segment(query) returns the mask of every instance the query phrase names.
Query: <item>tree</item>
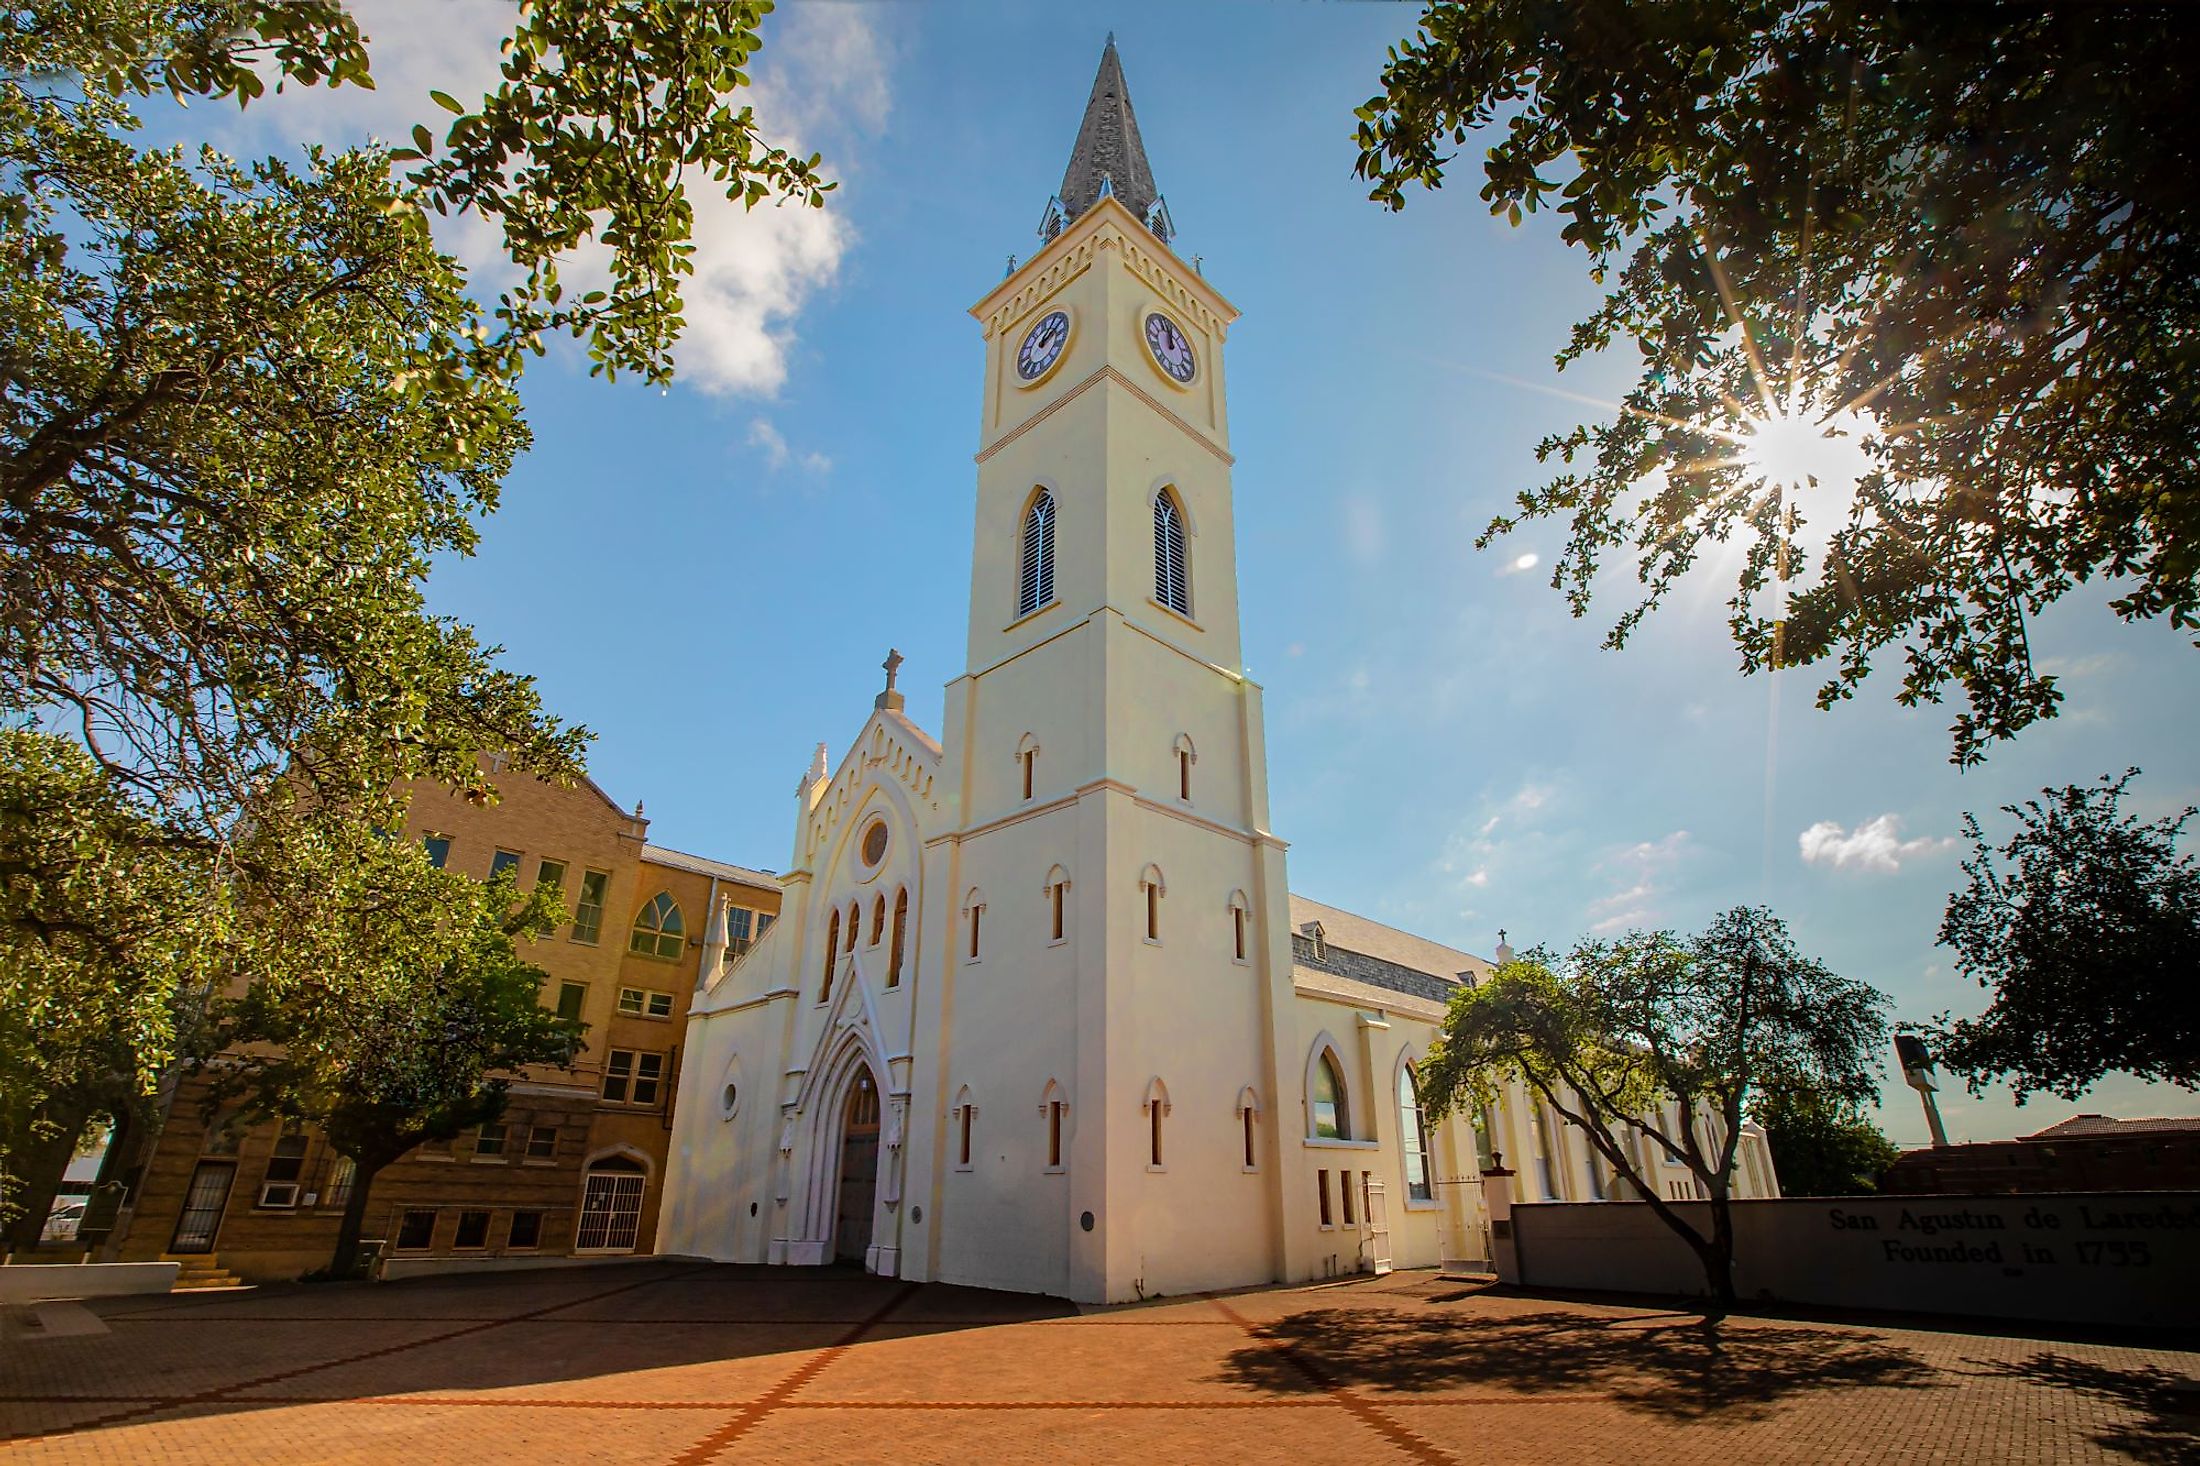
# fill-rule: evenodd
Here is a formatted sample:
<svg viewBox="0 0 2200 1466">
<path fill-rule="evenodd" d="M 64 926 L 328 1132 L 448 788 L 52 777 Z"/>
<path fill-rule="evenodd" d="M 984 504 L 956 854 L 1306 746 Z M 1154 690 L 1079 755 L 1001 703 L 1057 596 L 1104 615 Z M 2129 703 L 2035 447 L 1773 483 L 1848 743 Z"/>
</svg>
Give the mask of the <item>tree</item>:
<svg viewBox="0 0 2200 1466">
<path fill-rule="evenodd" d="M 78 1136 L 92 1116 L 147 1103 L 189 1017 L 188 998 L 221 961 L 231 929 L 227 893 L 210 859 L 177 852 L 157 826 L 122 798 L 88 755 L 69 739 L 18 729 L 0 730 L 0 1230 L 15 1247 L 34 1245 Z"/>
<path fill-rule="evenodd" d="M 2137 769 L 2118 778 L 2043 790 L 2041 798 L 2003 808 L 2018 828 L 1998 849 L 1987 844 L 1977 817 L 1966 813 L 1964 827 L 1974 852 L 1963 864 L 1970 884 L 1950 896 L 1938 940 L 1955 950 L 1957 969 L 1993 994 L 1986 1012 L 1973 1019 L 1939 1018 L 1932 1046 L 1941 1065 L 1966 1077 L 1974 1092 L 1991 1080 L 2007 1080 L 2021 1100 L 2040 1089 L 2072 1099 L 2114 1069 L 2191 1089 L 2200 1088 L 2200 996 L 2193 979 L 2200 966 L 2200 866 L 2177 845 L 2194 809 L 2147 823 L 2121 811 L 2121 800 Z"/>
<path fill-rule="evenodd" d="M 1556 358 L 1561 368 L 1631 337 L 1643 362 L 1618 418 L 1547 438 L 1538 456 L 1565 469 L 1488 525 L 1482 545 L 1528 520 L 1564 521 L 1569 539 L 1552 577 L 1578 617 L 1607 558 L 1631 559 L 1645 593 L 1606 638 L 1614 648 L 1705 557 L 1738 565 L 1730 622 L 1744 670 L 1828 664 L 1820 707 L 1851 697 L 1881 655 L 1900 648 L 1905 706 L 1962 690 L 1952 757 L 1964 764 L 2057 708 L 2061 694 L 2029 650 L 2029 620 L 2083 581 L 2113 580 L 2115 614 L 2200 629 L 2200 497 L 2194 482 L 2200 403 L 2188 389 L 2200 360 L 2200 234 L 2188 121 L 2200 99 L 2189 18 L 2175 7 L 1963 6 L 1704 0 L 1641 6 L 1615 0 L 1432 3 L 1382 71 L 1383 91 L 1360 110 L 1358 170 L 1379 202 L 1402 209 L 1408 183 L 1436 189 L 1471 132 L 1492 131 L 1480 196 L 1510 220 L 1552 206 L 1608 294 Z M 1859 439 L 1871 467 L 1855 484 L 1816 481 L 1828 431 Z"/>
<path fill-rule="evenodd" d="M 119 1072 L 135 1093 L 169 1051 L 168 1029 L 146 1017 L 263 956 L 210 930 L 174 953 L 101 948 L 93 933 L 169 898 L 171 882 L 217 880 L 222 907 L 288 909 L 284 941 L 330 953 L 344 916 L 286 899 L 295 871 L 401 817 L 395 790 L 413 778 L 478 787 L 482 753 L 552 780 L 578 775 L 588 734 L 548 716 L 530 679 L 504 668 L 468 627 L 429 613 L 422 586 L 436 557 L 468 553 L 527 434 L 516 387 L 527 360 L 560 333 L 581 340 L 597 372 L 669 380 L 692 247 L 691 188 L 757 202 L 823 203 L 817 163 L 772 146 L 741 97 L 769 0 L 520 0 L 497 87 L 472 105 L 436 93 L 408 148 L 309 149 L 293 159 L 234 160 L 209 149 L 143 144 L 144 99 L 252 101 L 273 85 L 371 86 L 370 43 L 340 0 L 45 0 L 0 6 L 0 722 L 66 732 L 98 771 L 10 765 L 4 779 L 66 777 L 83 799 L 80 847 L 34 834 L 15 846 L 0 954 L 35 953 L 35 969 L 0 974 L 1 1107 L 20 1094 L 62 1095 L 41 1074 Z M 519 283 L 485 304 L 431 237 L 429 211 L 493 219 Z M 33 1124 L 49 1142 L 57 1120 L 0 1113 L 0 1171 L 17 1170 Z M 592 245 L 606 284 L 567 295 L 559 263 Z M 92 1063 L 77 1046 L 77 1026 L 130 1046 Z"/>
<path fill-rule="evenodd" d="M 545 716 L 530 680 L 503 670 L 466 627 L 427 613 L 420 587 L 435 556 L 468 552 L 526 435 L 515 387 L 524 364 L 554 332 L 581 337 L 597 370 L 669 380 L 692 247 L 689 189 L 822 203 L 816 165 L 770 145 L 739 97 L 769 0 L 526 0 L 516 8 L 499 87 L 473 107 L 435 93 L 443 139 L 416 125 L 411 148 L 308 149 L 299 163 L 141 146 L 135 100 L 158 94 L 251 103 L 267 85 L 371 85 L 367 40 L 339 0 L 58 0 L 0 8 L 0 553 L 0 711 L 62 715 L 111 777 L 183 835 L 211 844 L 278 774 L 330 805 L 371 797 L 410 777 L 471 782 L 482 751 L 549 777 L 574 775 L 586 734 Z M 427 210 L 493 218 L 521 280 L 488 309 L 429 235 Z M 588 244 L 602 247 L 607 286 L 567 299 L 558 262 Z"/>
<path fill-rule="evenodd" d="M 581 1028 L 540 1004 L 545 972 L 525 960 L 518 944 L 548 935 L 568 918 L 548 888 L 519 899 L 509 871 L 485 884 L 432 867 L 417 845 L 372 836 L 350 846 L 331 843 L 286 894 L 257 911 L 270 944 L 289 941 L 287 913 L 311 904 L 342 918 L 307 927 L 322 934 L 279 951 L 271 972 L 218 1003 L 200 1065 L 215 1076 L 208 1104 L 242 1098 L 246 1112 L 315 1125 L 356 1168 L 330 1265 L 332 1276 L 352 1276 L 372 1183 L 381 1171 L 424 1143 L 445 1140 L 503 1114 L 509 1075 L 528 1065 L 569 1065 L 581 1042 Z"/>
<path fill-rule="evenodd" d="M 1799 1089 L 1762 1093 L 1751 1107 L 1752 1116 L 1764 1129 L 1784 1194 L 1794 1196 L 1840 1196 L 1876 1192 L 1878 1175 L 1902 1153 L 1852 1101 Z"/>
<path fill-rule="evenodd" d="M 1866 984 L 1841 977 L 1797 950 L 1782 923 L 1763 907 L 1728 910 L 1694 938 L 1658 931 L 1578 944 L 1562 963 L 1540 947 L 1504 964 L 1482 982 L 1456 991 L 1420 1075 L 1423 1101 L 1435 1116 L 1493 1101 L 1502 1083 L 1515 1079 L 1584 1134 L 1600 1156 L 1698 1256 L 1711 1291 L 1722 1303 L 1733 1299 L 1730 1185 L 1747 1105 L 1754 1094 L 1800 1089 L 1859 1101 L 1874 1090 L 1874 1052 L 1884 1042 L 1886 998 Z M 1627 1131 L 1641 1135 L 1666 1159 L 1686 1166 L 1710 1201 L 1708 1236 L 1667 1203 Z"/>
</svg>

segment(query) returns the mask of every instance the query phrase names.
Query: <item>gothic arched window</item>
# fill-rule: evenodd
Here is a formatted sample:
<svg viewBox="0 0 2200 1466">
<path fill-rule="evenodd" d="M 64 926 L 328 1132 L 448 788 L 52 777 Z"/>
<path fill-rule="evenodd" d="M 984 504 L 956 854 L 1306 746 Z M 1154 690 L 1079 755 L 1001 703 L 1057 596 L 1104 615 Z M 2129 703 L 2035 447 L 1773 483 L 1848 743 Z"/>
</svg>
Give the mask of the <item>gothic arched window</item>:
<svg viewBox="0 0 2200 1466">
<path fill-rule="evenodd" d="M 890 948 L 886 982 L 887 987 L 899 986 L 901 976 L 908 910 L 908 893 L 905 886 L 898 890 L 893 910 Z"/>
<path fill-rule="evenodd" d="M 1406 1063 L 1399 1068 L 1398 1099 L 1408 1199 L 1426 1202 L 1433 1199 L 1430 1147 L 1424 1114 L 1417 1091 L 1417 1078 L 1411 1065 Z"/>
<path fill-rule="evenodd" d="M 1155 496 L 1154 513 L 1155 598 L 1163 605 L 1183 615 L 1189 615 L 1188 574 L 1181 512 L 1171 491 L 1165 490 Z"/>
<path fill-rule="evenodd" d="M 1346 1087 L 1333 1054 L 1324 1052 L 1316 1064 L 1313 1079 L 1311 1102 L 1313 1133 L 1318 1138 L 1341 1139 L 1350 1138 L 1350 1122 Z"/>
<path fill-rule="evenodd" d="M 1041 489 L 1033 498 L 1024 519 L 1017 611 L 1018 617 L 1030 614 L 1054 599 L 1055 508 L 1051 494 Z"/>
<path fill-rule="evenodd" d="M 684 946 L 684 921 L 680 908 L 668 892 L 659 892 L 635 918 L 630 937 L 630 952 L 667 960 L 677 960 Z"/>
<path fill-rule="evenodd" d="M 840 935 L 841 914 L 836 907 L 830 916 L 826 942 L 824 946 L 824 961 L 819 1002 L 827 1002 L 830 998 Z"/>
</svg>

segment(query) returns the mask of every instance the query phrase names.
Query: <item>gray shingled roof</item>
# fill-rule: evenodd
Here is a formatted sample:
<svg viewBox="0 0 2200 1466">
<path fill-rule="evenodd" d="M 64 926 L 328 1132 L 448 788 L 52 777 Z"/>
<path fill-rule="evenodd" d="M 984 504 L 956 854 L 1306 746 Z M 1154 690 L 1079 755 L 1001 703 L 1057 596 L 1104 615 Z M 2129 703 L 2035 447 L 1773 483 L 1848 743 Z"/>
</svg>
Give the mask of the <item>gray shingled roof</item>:
<svg viewBox="0 0 2200 1466">
<path fill-rule="evenodd" d="M 1058 195 L 1067 219 L 1073 220 L 1099 200 L 1104 176 L 1111 184 L 1116 197 L 1143 221 L 1158 194 L 1139 132 L 1112 33 L 1107 41 L 1076 142 Z"/>
<path fill-rule="evenodd" d="M 768 889 L 778 888 L 778 877 L 772 872 L 745 867 L 652 844 L 644 844 L 642 858 L 646 861 L 673 868 Z"/>
<path fill-rule="evenodd" d="M 1491 965 L 1484 959 L 1291 892 L 1289 899 L 1294 965 L 1339 976 L 1442 1004 L 1457 990 L 1460 972 L 1487 973 Z M 1319 921 L 1323 931 L 1323 954 L 1317 959 L 1311 937 L 1305 933 L 1306 925 Z"/>
</svg>

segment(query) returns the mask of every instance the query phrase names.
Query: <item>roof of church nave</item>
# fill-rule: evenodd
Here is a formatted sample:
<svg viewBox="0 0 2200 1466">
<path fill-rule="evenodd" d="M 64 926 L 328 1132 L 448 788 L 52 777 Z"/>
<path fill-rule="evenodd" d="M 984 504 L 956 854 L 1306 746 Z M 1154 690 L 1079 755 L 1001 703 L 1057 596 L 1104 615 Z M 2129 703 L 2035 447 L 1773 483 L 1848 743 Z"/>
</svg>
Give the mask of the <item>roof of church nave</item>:
<svg viewBox="0 0 2200 1466">
<path fill-rule="evenodd" d="M 1493 970 L 1489 960 L 1293 893 L 1288 898 L 1295 964 L 1439 1003 L 1446 1001 L 1462 972 L 1485 974 Z M 1317 922 L 1321 924 L 1324 953 L 1317 957 L 1304 928 Z"/>
</svg>

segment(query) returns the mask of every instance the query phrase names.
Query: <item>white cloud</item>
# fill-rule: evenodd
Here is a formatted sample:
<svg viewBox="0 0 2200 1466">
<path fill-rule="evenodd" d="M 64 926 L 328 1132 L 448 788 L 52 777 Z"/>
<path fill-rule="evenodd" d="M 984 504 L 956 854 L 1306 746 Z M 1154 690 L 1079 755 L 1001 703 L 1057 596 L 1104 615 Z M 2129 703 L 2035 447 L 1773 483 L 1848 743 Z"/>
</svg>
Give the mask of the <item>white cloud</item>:
<svg viewBox="0 0 2200 1466">
<path fill-rule="evenodd" d="M 680 378 L 708 393 L 772 395 L 786 380 L 801 310 L 834 280 L 855 238 L 846 207 L 848 187 L 828 195 L 825 209 L 761 204 L 752 211 L 715 194 L 707 178 L 691 174 L 696 271 L 683 282 L 686 328 L 676 353 Z M 273 149 L 308 140 L 344 146 L 372 137 L 403 141 L 416 121 L 435 128 L 443 115 L 427 96 L 432 87 L 470 104 L 499 83 L 499 43 L 514 23 L 510 0 L 352 0 L 369 42 L 376 88 L 294 88 L 255 105 L 219 130 L 231 150 Z M 880 37 L 862 7 L 788 6 L 766 19 L 749 97 L 771 141 L 802 155 L 822 149 L 828 176 L 845 179 L 859 159 L 861 139 L 879 132 L 890 111 L 887 58 Z M 471 269 L 479 291 L 492 295 L 512 278 L 495 224 L 468 216 L 435 220 L 439 242 Z M 562 270 L 569 293 L 594 288 L 606 275 L 602 249 L 581 250 Z"/>
<path fill-rule="evenodd" d="M 1523 552 L 1504 561 L 1497 573 L 1501 576 L 1508 576 L 1522 573 L 1535 569 L 1540 563 L 1540 556 L 1533 552 Z"/>
<path fill-rule="evenodd" d="M 1904 861 L 1950 849 L 1956 843 L 1953 839 L 1921 837 L 1905 840 L 1900 836 L 1901 816 L 1888 812 L 1848 830 L 1835 821 L 1818 821 L 1799 835 L 1799 852 L 1804 863 L 1885 873 L 1897 872 Z"/>
</svg>

